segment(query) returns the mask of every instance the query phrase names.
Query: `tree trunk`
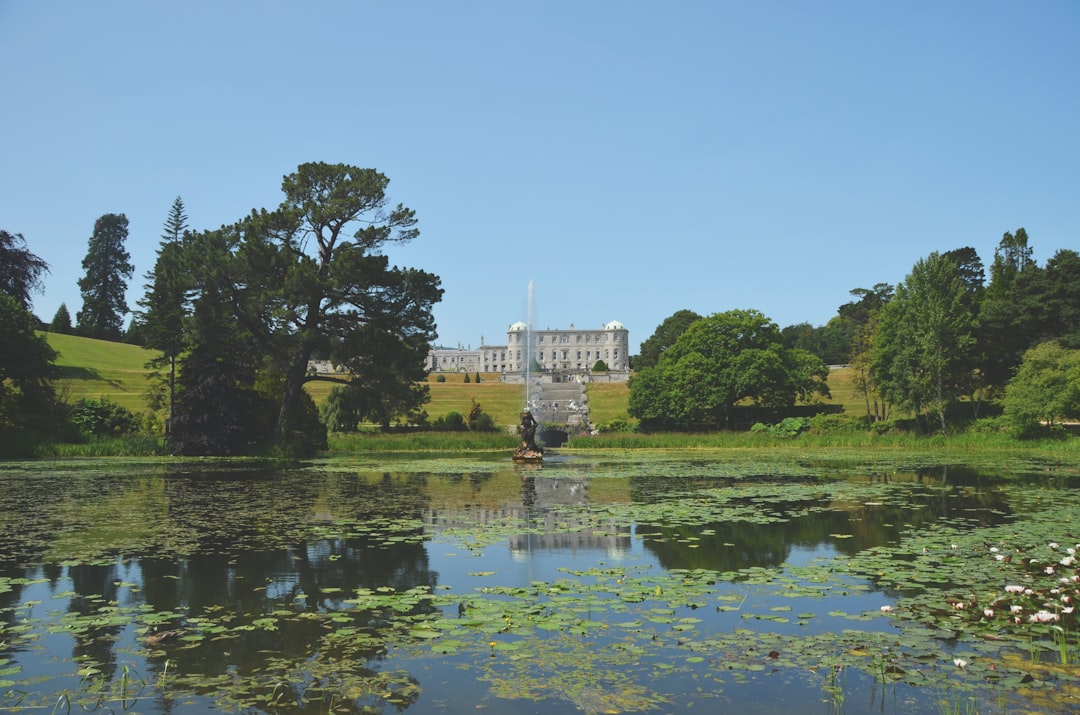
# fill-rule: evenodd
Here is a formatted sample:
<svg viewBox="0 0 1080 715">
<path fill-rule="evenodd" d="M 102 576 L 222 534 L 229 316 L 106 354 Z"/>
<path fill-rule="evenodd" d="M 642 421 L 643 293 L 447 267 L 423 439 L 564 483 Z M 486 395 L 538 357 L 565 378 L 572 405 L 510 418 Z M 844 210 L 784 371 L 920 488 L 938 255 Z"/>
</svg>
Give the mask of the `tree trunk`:
<svg viewBox="0 0 1080 715">
<path fill-rule="evenodd" d="M 283 444 L 288 433 L 289 423 L 297 405 L 307 372 L 307 366 L 310 358 L 311 348 L 309 341 L 302 341 L 298 347 L 293 359 L 286 372 L 284 390 L 273 437 L 274 444 L 279 445 Z"/>
</svg>

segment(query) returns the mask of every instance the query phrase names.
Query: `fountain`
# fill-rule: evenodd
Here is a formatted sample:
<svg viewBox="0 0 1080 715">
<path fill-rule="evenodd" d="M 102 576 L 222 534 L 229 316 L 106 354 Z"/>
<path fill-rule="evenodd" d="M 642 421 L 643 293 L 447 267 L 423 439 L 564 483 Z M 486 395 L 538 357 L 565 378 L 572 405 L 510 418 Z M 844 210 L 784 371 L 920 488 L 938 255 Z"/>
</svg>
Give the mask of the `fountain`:
<svg viewBox="0 0 1080 715">
<path fill-rule="evenodd" d="M 531 374 L 531 369 L 535 353 L 533 343 L 532 329 L 534 318 L 534 287 L 531 278 L 528 284 L 526 313 L 525 366 L 525 395 L 519 430 L 522 442 L 515 450 L 512 461 L 519 463 L 540 463 L 543 459 L 543 450 L 535 442 L 538 423 L 532 414 L 531 396 L 533 388 Z"/>
</svg>

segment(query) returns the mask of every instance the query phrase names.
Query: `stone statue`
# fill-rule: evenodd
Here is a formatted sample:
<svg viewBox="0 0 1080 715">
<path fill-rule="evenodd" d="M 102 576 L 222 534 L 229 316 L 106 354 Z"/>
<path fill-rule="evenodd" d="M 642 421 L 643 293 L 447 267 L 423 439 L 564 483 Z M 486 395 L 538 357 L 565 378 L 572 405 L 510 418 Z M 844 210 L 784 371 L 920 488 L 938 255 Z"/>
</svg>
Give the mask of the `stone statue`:
<svg viewBox="0 0 1080 715">
<path fill-rule="evenodd" d="M 538 424 L 529 410 L 524 410 L 522 414 L 519 429 L 522 442 L 515 451 L 513 458 L 515 462 L 538 462 L 543 460 L 543 450 L 535 442 Z"/>
</svg>

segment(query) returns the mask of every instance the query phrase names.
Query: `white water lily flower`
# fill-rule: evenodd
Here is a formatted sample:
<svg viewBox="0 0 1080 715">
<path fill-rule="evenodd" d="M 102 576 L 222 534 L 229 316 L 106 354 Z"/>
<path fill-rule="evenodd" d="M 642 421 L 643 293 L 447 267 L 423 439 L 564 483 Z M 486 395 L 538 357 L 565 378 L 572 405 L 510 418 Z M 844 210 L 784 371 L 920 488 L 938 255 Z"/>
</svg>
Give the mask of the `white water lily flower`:
<svg viewBox="0 0 1080 715">
<path fill-rule="evenodd" d="M 1062 612 L 1066 614 L 1072 614 L 1074 611 L 1074 606 L 1069 606 L 1062 609 Z"/>
<path fill-rule="evenodd" d="M 889 605 L 884 605 L 879 608 L 883 612 L 889 612 L 893 610 L 893 607 Z"/>
<path fill-rule="evenodd" d="M 1022 613 L 1023 611 L 1023 607 L 1019 605 L 1014 605 L 1010 607 L 1010 609 L 1011 613 L 1015 614 Z"/>
<path fill-rule="evenodd" d="M 987 618 L 992 618 L 994 617 L 994 613 L 993 609 L 986 608 L 988 609 L 984 609 L 984 616 Z"/>
<path fill-rule="evenodd" d="M 966 667 L 967 661 L 961 658 L 956 658 L 953 662 L 957 667 L 962 669 Z"/>
<path fill-rule="evenodd" d="M 1024 591 L 1024 587 L 1020 585 L 1005 585 L 1005 591 L 1011 593 L 1019 593 Z"/>
<path fill-rule="evenodd" d="M 1029 618 L 1029 622 L 1048 623 L 1058 621 L 1060 618 L 1058 614 L 1043 610 L 1033 613 Z"/>
<path fill-rule="evenodd" d="M 1052 549 L 1056 549 L 1059 548 L 1059 544 L 1056 542 L 1051 542 L 1047 545 Z"/>
</svg>

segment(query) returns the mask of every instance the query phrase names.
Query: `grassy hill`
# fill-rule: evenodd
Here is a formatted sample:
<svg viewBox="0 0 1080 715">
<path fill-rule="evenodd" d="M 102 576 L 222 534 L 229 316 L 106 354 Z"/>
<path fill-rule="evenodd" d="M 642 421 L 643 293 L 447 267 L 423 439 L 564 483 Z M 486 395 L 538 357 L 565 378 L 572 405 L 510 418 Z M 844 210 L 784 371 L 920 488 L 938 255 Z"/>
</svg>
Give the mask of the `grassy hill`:
<svg viewBox="0 0 1080 715">
<path fill-rule="evenodd" d="M 71 403 L 82 398 L 106 398 L 137 413 L 148 411 L 145 398 L 148 382 L 147 377 L 150 372 L 144 365 L 159 353 L 133 345 L 53 333 L 45 333 L 48 342 L 59 355 L 56 361 L 60 375 L 57 386 L 59 394 Z"/>
<path fill-rule="evenodd" d="M 158 353 L 131 345 L 46 332 L 47 341 L 59 354 L 57 364 L 60 369 L 59 391 L 70 402 L 84 397 L 107 398 L 135 412 L 147 412 L 145 393 L 150 372 L 144 365 Z M 485 412 L 491 415 L 497 425 L 516 425 L 524 402 L 523 385 L 498 382 L 498 374 L 484 374 L 481 382 L 464 383 L 464 374 L 448 374 L 445 382 L 438 382 L 435 375 L 428 377 L 431 399 L 425 408 L 432 421 L 452 411 L 467 414 L 472 398 L 479 402 Z M 618 419 L 627 419 L 628 387 L 626 383 L 598 383 L 587 386 L 592 424 L 606 424 Z M 829 383 L 833 398 L 828 402 L 843 405 L 847 413 L 862 414 L 865 408 L 855 389 L 850 368 L 841 368 L 830 371 Z M 320 404 L 334 385 L 327 382 L 311 382 L 306 388 Z"/>
</svg>

